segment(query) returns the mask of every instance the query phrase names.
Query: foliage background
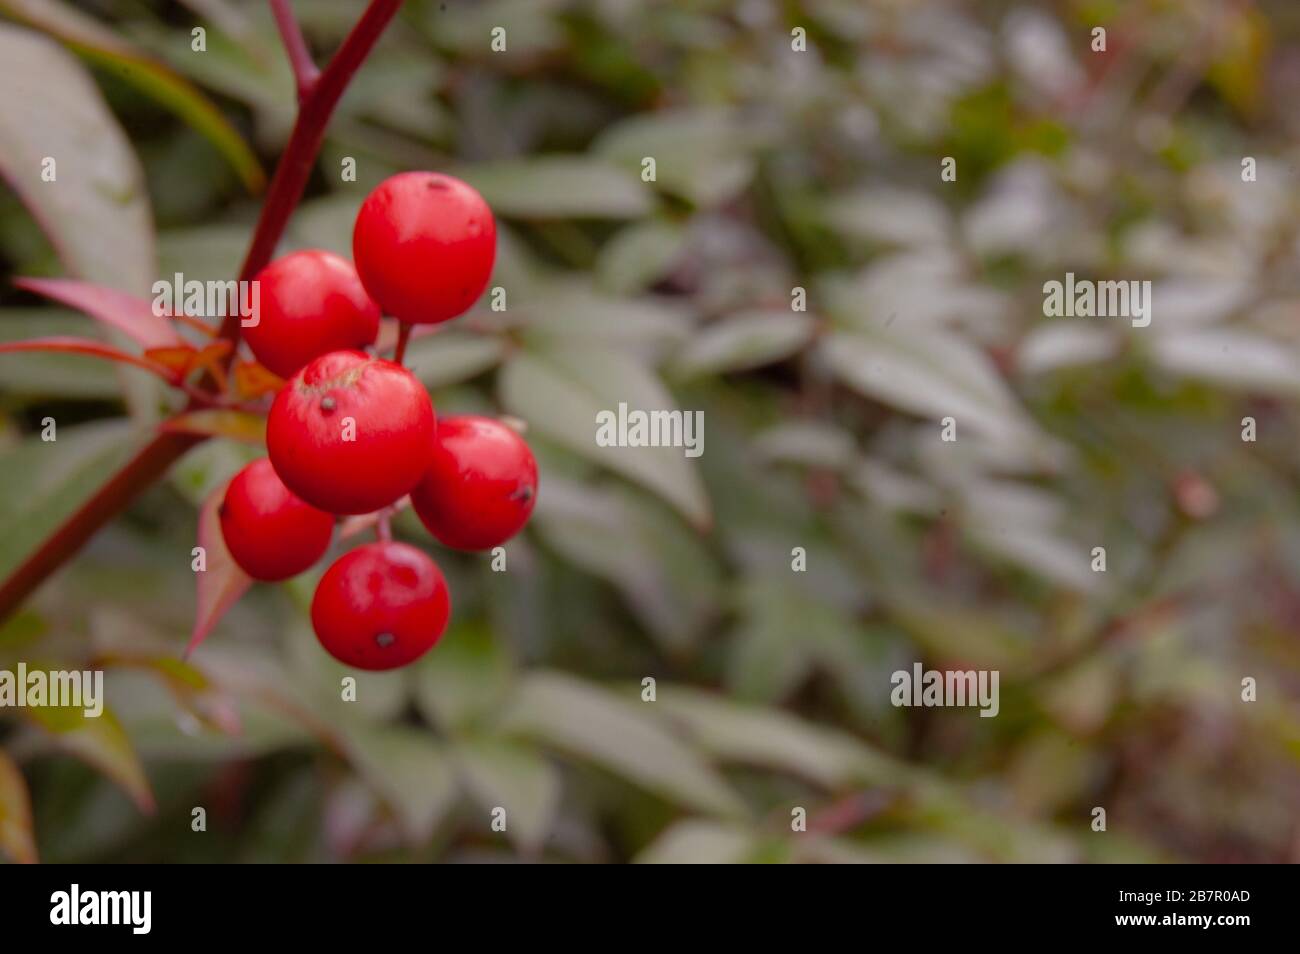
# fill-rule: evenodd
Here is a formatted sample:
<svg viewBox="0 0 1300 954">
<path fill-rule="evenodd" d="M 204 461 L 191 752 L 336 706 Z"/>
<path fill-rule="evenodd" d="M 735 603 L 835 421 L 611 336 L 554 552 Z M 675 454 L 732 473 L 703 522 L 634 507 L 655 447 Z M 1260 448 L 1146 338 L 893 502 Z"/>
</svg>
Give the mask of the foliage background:
<svg viewBox="0 0 1300 954">
<path fill-rule="evenodd" d="M 478 309 L 410 354 L 441 413 L 481 409 L 525 418 L 543 467 L 538 511 L 499 575 L 484 557 L 434 552 L 452 584 L 455 622 L 440 646 L 410 671 L 361 678 L 358 704 L 338 702 L 341 669 L 317 648 L 305 615 L 315 575 L 246 596 L 188 665 L 178 662 L 195 608 L 190 556 L 200 500 L 257 450 L 225 439 L 196 449 L 0 629 L 0 664 L 105 665 L 112 716 L 99 721 L 0 712 L 0 854 L 53 861 L 624 860 L 905 861 L 1285 861 L 1300 855 L 1300 458 L 1294 445 L 1300 378 L 1297 265 L 1300 8 L 1284 0 L 1077 2 L 410 0 L 343 101 L 285 245 L 349 250 L 352 216 L 369 187 L 400 168 L 446 168 L 480 187 L 503 226 L 497 275 L 509 310 Z M 292 79 L 262 2 L 3 2 L 0 46 L 0 169 L 59 156 L 60 184 L 35 197 L 54 244 L 12 190 L 0 194 L 0 264 L 7 276 L 75 274 L 145 294 L 154 277 L 232 278 L 256 215 L 259 168 L 270 168 L 292 122 Z M 9 571 L 158 421 L 165 396 L 150 384 L 80 357 L 0 356 L 0 573 Z M 1001 715 L 890 707 L 889 674 L 914 663 L 1001 670 Z M 594 414 L 619 404 L 704 410 L 705 455 L 596 448 Z M 1043 281 L 1079 276 L 1154 281 L 1154 323 L 1041 317 Z M 0 339 L 93 331 L 92 322 L 4 284 Z M 319 0 L 294 4 L 318 55 L 334 48 L 362 4 Z M 398 534 L 435 549 L 408 513 Z M 508 833 L 489 831 L 491 807 L 507 807 Z M 339 182 L 342 157 L 357 158 L 358 182 Z M 808 810 L 809 832 L 790 832 L 791 808 Z M 55 445 L 36 436 L 47 414 L 59 422 Z M 938 440 L 945 415 L 958 419 L 957 443 Z M 792 287 L 807 288 L 808 313 L 790 311 Z M 491 27 L 507 28 L 507 52 L 490 51 Z M 191 832 L 192 807 L 208 809 L 208 832 Z M 1258 702 L 1240 701 L 1244 676 L 1259 680 Z M 193 26 L 207 28 L 207 53 L 190 51 Z M 1092 547 L 1107 547 L 1107 572 L 1091 572 Z M 943 156 L 957 159 L 958 181 L 940 182 Z M 1108 831 L 1090 831 L 1093 806 L 1107 808 Z M 1089 49 L 1095 25 L 1108 28 L 1106 53 Z M 657 183 L 638 176 L 645 155 L 657 158 Z M 807 572 L 791 572 L 791 548 L 806 548 Z M 792 28 L 807 29 L 808 52 L 791 51 Z M 1242 182 L 1242 157 L 1257 159 L 1258 181 Z M 644 677 L 657 679 L 657 702 L 640 701 Z M 1241 440 L 1246 415 L 1258 421 L 1258 441 Z"/>
</svg>

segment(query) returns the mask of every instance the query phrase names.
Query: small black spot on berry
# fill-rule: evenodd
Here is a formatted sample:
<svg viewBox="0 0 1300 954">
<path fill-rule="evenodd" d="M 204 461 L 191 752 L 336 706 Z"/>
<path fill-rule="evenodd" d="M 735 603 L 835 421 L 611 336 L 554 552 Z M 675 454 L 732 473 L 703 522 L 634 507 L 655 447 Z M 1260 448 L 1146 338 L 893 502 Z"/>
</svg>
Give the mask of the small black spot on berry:
<svg viewBox="0 0 1300 954">
<path fill-rule="evenodd" d="M 387 632 L 383 632 L 375 635 L 375 643 L 381 648 L 387 648 L 395 643 L 396 639 L 392 633 Z"/>
<path fill-rule="evenodd" d="M 333 412 L 337 406 L 335 399 L 331 396 L 326 395 L 321 401 L 321 410 L 326 414 Z"/>
</svg>

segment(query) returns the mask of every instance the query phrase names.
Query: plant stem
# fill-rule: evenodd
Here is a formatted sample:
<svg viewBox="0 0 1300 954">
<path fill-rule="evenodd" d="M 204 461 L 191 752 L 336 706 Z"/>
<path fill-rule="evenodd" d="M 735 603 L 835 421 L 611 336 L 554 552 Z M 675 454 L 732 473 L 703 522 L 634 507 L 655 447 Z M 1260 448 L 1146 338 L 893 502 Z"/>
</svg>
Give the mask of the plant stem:
<svg viewBox="0 0 1300 954">
<path fill-rule="evenodd" d="M 145 446 L 26 559 L 0 586 L 0 620 L 4 620 L 18 608 L 32 591 L 84 545 L 94 533 L 124 508 L 137 496 L 165 474 L 171 464 L 191 448 L 206 439 L 203 435 L 180 433 L 161 433 Z"/>
<path fill-rule="evenodd" d="M 298 22 L 292 10 L 289 0 L 269 0 L 272 11 L 295 77 L 299 102 L 301 105 L 309 96 L 321 73 L 312 58 Z"/>
<path fill-rule="evenodd" d="M 393 361 L 398 364 L 403 364 L 408 343 L 412 333 L 413 325 L 406 322 L 401 322 L 399 328 L 399 334 Z"/>
<path fill-rule="evenodd" d="M 347 85 L 401 5 L 402 0 L 373 0 L 326 66 L 303 90 L 298 61 L 294 73 L 300 77 L 299 111 L 287 145 L 278 164 L 238 278 L 251 280 L 269 261 L 294 209 L 301 199 L 321 145 L 326 125 Z M 0 622 L 12 614 L 34 589 L 76 553 L 104 525 L 165 474 L 171 465 L 206 436 L 171 432 L 156 435 L 87 500 L 0 585 Z M 295 59 L 294 47 L 302 38 L 286 2 L 271 2 L 291 59 Z M 236 312 L 224 320 L 220 334 L 235 343 L 240 335 L 240 315 Z M 235 357 L 234 348 L 224 361 L 227 366 Z M 211 374 L 204 381 L 215 387 Z M 300 52 L 306 57 L 305 41 Z"/>
</svg>

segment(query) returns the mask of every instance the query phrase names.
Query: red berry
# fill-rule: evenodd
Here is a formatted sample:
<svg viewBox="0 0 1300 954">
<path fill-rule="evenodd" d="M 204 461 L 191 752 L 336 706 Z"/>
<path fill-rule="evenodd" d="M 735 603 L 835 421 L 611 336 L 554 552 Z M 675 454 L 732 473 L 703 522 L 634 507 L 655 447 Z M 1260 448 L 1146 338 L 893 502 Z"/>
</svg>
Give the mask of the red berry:
<svg viewBox="0 0 1300 954">
<path fill-rule="evenodd" d="M 435 430 L 434 410 L 428 394 L 415 376 L 402 366 L 355 351 L 338 351 L 316 358 L 289 381 L 275 399 L 268 418 L 267 441 L 270 459 L 283 483 L 307 502 L 330 513 L 349 514 L 368 513 L 389 505 L 410 491 L 428 467 Z"/>
<path fill-rule="evenodd" d="M 432 172 L 406 172 L 388 178 L 370 193 L 358 213 L 353 236 L 353 254 L 361 281 L 386 313 L 408 323 L 434 323 L 449 320 L 467 311 L 486 289 L 495 258 L 496 230 L 491 210 L 476 190 L 456 178 Z"/>
<path fill-rule="evenodd" d="M 293 252 L 269 264 L 258 275 L 258 324 L 244 328 L 244 336 L 257 359 L 275 374 L 288 378 L 316 357 L 331 351 L 366 347 L 376 341 L 381 311 L 366 293 L 352 265 L 342 257 L 322 249 Z"/>
<path fill-rule="evenodd" d="M 324 554 L 330 544 L 334 523 L 333 516 L 311 506 L 292 493 L 279 478 L 268 459 L 262 458 L 247 465 L 231 480 L 219 511 L 222 536 L 234 560 L 250 577 L 265 581 L 278 581 L 294 576 L 310 567 Z"/>
<path fill-rule="evenodd" d="M 516 534 L 527 521 L 535 503 L 538 481 L 536 461 L 526 442 L 514 431 L 495 419 L 473 416 L 443 418 L 437 430 L 431 467 L 411 494 L 412 504 L 425 526 L 440 542 L 451 547 L 468 550 L 488 549 L 504 542 Z"/>
<path fill-rule="evenodd" d="M 343 555 L 321 577 L 311 607 L 313 627 L 322 646 L 339 661 L 361 670 L 385 670 L 409 664 L 435 645 L 445 629 L 450 611 L 449 593 L 441 571 L 427 554 L 409 545 L 396 542 L 377 542 L 356 548 Z"/>
</svg>

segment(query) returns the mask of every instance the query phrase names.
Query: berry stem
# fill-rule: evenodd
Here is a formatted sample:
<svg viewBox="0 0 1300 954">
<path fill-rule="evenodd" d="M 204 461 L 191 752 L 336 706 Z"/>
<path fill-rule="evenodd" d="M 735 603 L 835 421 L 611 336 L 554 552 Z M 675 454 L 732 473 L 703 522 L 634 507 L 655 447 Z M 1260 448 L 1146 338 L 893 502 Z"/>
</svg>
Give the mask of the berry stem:
<svg viewBox="0 0 1300 954">
<path fill-rule="evenodd" d="M 413 329 L 413 325 L 407 322 L 401 322 L 399 328 L 399 333 L 393 361 L 398 364 L 403 364 L 408 343 Z"/>
<path fill-rule="evenodd" d="M 312 59 L 299 23 L 294 14 L 289 0 L 268 0 L 294 74 L 297 88 L 299 103 L 303 103 L 310 95 L 320 75 L 320 71 Z"/>
<path fill-rule="evenodd" d="M 290 137 L 272 180 L 240 272 L 240 280 L 251 280 L 270 260 L 315 165 L 326 126 L 344 90 L 402 4 L 402 0 L 372 0 L 324 69 L 303 87 L 297 61 L 294 70 L 299 79 L 300 106 Z M 156 435 L 67 519 L 0 584 L 0 622 L 10 616 L 40 584 L 83 547 L 97 531 L 168 471 L 172 464 L 207 437 L 195 434 L 166 432 Z M 272 8 L 292 62 L 301 34 L 287 2 L 272 1 Z M 224 319 L 219 336 L 236 343 L 239 339 L 241 317 L 237 312 Z M 209 373 L 200 386 L 214 390 L 217 380 Z M 227 368 L 236 356 L 233 347 L 222 363 Z M 302 41 L 300 54 L 306 61 L 306 44 Z"/>
<path fill-rule="evenodd" d="M 382 542 L 388 542 L 392 540 L 391 521 L 391 512 L 388 507 L 379 515 L 376 525 L 376 535 L 378 540 Z"/>
</svg>

